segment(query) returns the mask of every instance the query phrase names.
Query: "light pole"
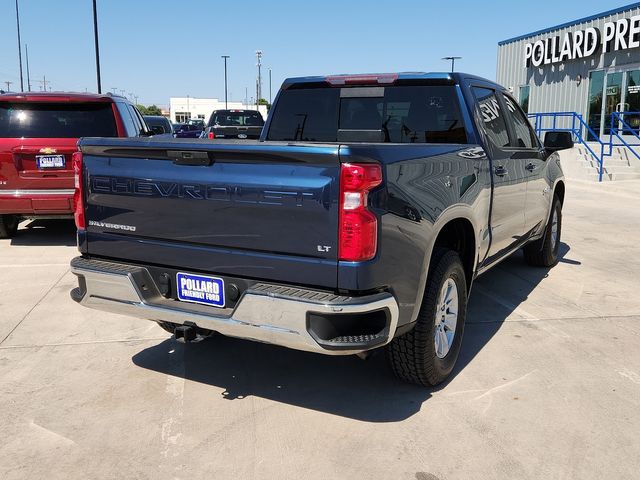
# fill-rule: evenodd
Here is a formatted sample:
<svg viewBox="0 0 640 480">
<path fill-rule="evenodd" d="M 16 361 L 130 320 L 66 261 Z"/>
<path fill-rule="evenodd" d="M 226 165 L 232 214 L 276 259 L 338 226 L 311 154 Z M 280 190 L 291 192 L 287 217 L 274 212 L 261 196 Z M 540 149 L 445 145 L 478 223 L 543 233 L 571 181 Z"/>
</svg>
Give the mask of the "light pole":
<svg viewBox="0 0 640 480">
<path fill-rule="evenodd" d="M 18 48 L 19 58 L 20 80 L 20 87 L 22 92 L 24 91 L 23 78 L 22 62 L 21 49 L 20 26 L 19 17 L 19 13 L 18 0 L 16 0 L 15 3 L 16 12 L 17 32 Z"/>
<path fill-rule="evenodd" d="M 220 57 L 224 59 L 224 75 L 225 95 L 225 109 L 228 109 L 228 105 L 227 84 L 227 59 L 231 57 L 228 55 L 223 55 Z"/>
<path fill-rule="evenodd" d="M 31 92 L 30 76 L 29 65 L 28 49 L 28 45 L 26 43 L 25 46 L 26 66 L 27 78 L 27 82 L 28 92 Z"/>
<path fill-rule="evenodd" d="M 258 69 L 257 90 L 257 95 L 256 104 L 257 106 L 259 100 L 262 96 L 261 85 L 261 59 L 263 54 L 262 50 L 257 50 L 256 53 L 258 63 L 257 64 Z"/>
<path fill-rule="evenodd" d="M 101 76 L 100 72 L 99 49 L 98 32 L 97 15 L 97 11 L 96 0 L 93 0 L 93 14 L 94 30 L 95 48 L 96 66 L 97 84 L 98 94 L 101 94 Z"/>
<path fill-rule="evenodd" d="M 451 72 L 453 73 L 455 69 L 455 61 L 458 59 L 462 59 L 462 57 L 458 56 L 446 56 L 448 57 L 443 57 L 442 60 L 452 61 L 451 62 Z"/>
</svg>

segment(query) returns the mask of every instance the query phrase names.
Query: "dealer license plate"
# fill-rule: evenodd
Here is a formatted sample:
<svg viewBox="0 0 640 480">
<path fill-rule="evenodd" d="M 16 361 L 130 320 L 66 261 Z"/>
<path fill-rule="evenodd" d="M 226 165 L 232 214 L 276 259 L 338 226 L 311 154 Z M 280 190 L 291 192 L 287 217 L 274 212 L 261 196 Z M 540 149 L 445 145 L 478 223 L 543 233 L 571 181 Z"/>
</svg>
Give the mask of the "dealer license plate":
<svg viewBox="0 0 640 480">
<path fill-rule="evenodd" d="M 65 159 L 64 155 L 37 155 L 36 160 L 37 168 L 40 169 L 61 168 L 65 168 Z"/>
<path fill-rule="evenodd" d="M 182 301 L 207 305 L 221 308 L 225 306 L 224 289 L 224 282 L 221 278 L 178 272 L 176 278 L 178 300 Z"/>
</svg>

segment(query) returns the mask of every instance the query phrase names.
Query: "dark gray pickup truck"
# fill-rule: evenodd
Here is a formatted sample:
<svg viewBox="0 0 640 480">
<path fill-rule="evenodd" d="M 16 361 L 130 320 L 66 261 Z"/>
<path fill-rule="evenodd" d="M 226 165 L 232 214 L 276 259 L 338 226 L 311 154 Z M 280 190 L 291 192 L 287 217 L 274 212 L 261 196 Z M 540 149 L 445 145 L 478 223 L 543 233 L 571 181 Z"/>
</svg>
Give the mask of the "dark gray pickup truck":
<svg viewBox="0 0 640 480">
<path fill-rule="evenodd" d="M 80 255 L 71 264 L 80 284 L 71 293 L 73 300 L 88 307 L 150 319 L 185 341 L 214 332 L 329 355 L 360 354 L 384 347 L 394 372 L 405 381 L 431 386 L 443 381 L 452 371 L 461 347 L 468 297 L 475 278 L 522 247 L 530 265 L 551 268 L 558 260 L 565 185 L 556 150 L 571 147 L 571 138 L 562 132 L 550 132 L 542 146 L 517 103 L 504 88 L 484 79 L 460 73 L 406 73 L 294 78 L 284 82 L 258 141 L 82 138 L 79 152 L 74 158 L 76 218 Z"/>
</svg>

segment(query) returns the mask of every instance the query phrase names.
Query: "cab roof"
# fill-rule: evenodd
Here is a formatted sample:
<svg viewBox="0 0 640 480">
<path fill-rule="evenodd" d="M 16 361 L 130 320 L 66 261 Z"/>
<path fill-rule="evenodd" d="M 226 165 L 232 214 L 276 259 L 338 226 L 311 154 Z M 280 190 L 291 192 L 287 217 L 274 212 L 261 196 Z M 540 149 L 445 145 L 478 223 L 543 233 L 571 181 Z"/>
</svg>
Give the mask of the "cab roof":
<svg viewBox="0 0 640 480">
<path fill-rule="evenodd" d="M 504 88 L 490 80 L 473 75 L 461 72 L 397 72 L 392 73 L 352 74 L 346 74 L 319 76 L 312 76 L 287 78 L 283 83 L 282 88 L 285 89 L 295 86 L 311 85 L 326 86 L 333 86 L 338 87 L 343 86 L 392 85 L 397 83 L 414 82 L 418 83 L 422 82 L 440 84 L 458 84 L 471 83 L 474 81 L 480 81 L 486 84 L 490 84 L 499 90 Z"/>
<path fill-rule="evenodd" d="M 115 99 L 128 102 L 126 98 L 109 93 L 105 94 L 101 94 L 78 92 L 3 92 L 0 96 L 0 101 L 33 102 L 50 102 L 54 103 L 67 102 L 113 102 Z"/>
</svg>

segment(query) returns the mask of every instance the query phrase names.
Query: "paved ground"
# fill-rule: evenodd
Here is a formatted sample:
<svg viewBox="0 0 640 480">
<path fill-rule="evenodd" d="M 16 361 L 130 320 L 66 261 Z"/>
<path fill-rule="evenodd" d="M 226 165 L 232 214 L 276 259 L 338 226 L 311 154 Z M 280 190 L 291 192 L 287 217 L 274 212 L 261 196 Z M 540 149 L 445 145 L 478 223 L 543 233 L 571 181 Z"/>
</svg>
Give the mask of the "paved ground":
<svg viewBox="0 0 640 480">
<path fill-rule="evenodd" d="M 575 183 L 567 189 L 561 263 L 551 271 L 531 269 L 517 255 L 478 281 L 473 290 L 461 361 L 451 382 L 434 391 L 396 383 L 380 356 L 364 361 L 354 358 L 331 358 L 221 337 L 183 348 L 153 323 L 82 309 L 68 298 L 75 279 L 68 271 L 68 262 L 75 254 L 73 226 L 65 223 L 25 224 L 13 241 L 0 241 L 0 479 L 140 478 L 327 479 L 638 479 L 640 464 L 640 182 L 591 186 Z"/>
</svg>

